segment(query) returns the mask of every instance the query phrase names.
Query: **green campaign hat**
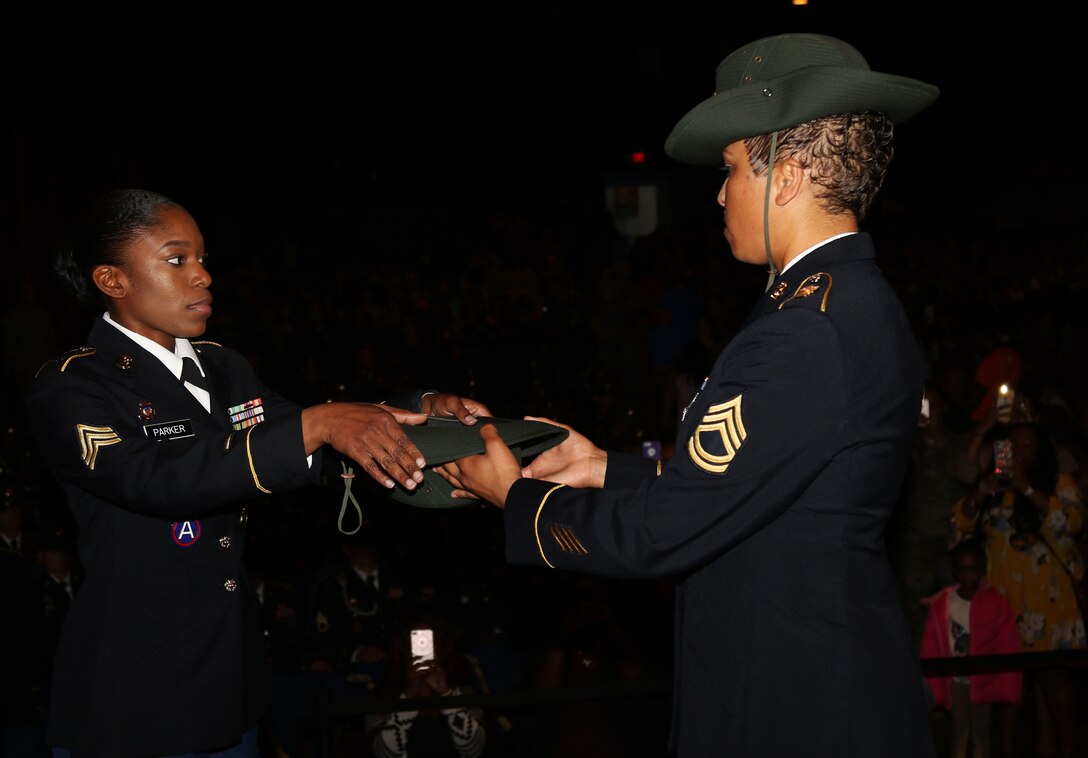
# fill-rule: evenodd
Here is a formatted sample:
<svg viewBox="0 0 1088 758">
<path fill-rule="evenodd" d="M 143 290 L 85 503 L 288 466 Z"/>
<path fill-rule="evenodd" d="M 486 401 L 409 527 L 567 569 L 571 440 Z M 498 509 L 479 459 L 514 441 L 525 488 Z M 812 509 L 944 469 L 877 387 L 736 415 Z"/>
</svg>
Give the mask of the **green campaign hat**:
<svg viewBox="0 0 1088 758">
<path fill-rule="evenodd" d="M 872 111 L 883 113 L 894 125 L 907 120 L 932 103 L 940 92 L 936 86 L 906 77 L 872 71 L 860 52 L 844 41 L 822 34 L 784 34 L 763 38 L 739 48 L 724 59 L 717 68 L 714 94 L 687 112 L 674 127 L 666 139 L 665 153 L 684 164 L 721 165 L 723 148 L 738 140 L 766 134 L 822 117 Z"/>
<path fill-rule="evenodd" d="M 416 425 L 402 423 L 402 427 L 427 461 L 424 471 L 424 481 L 414 490 L 407 490 L 398 483 L 389 494 L 394 500 L 411 505 L 430 508 L 458 507 L 473 504 L 472 500 L 452 498 L 453 487 L 432 468 L 434 466 L 468 456 L 485 453 L 485 446 L 479 430 L 485 423 L 493 424 L 503 440 L 523 466 L 528 464 L 536 455 L 562 442 L 569 434 L 567 429 L 542 421 L 488 417 L 479 417 L 475 425 L 465 425 L 455 418 L 429 417 L 425 423 Z"/>
</svg>

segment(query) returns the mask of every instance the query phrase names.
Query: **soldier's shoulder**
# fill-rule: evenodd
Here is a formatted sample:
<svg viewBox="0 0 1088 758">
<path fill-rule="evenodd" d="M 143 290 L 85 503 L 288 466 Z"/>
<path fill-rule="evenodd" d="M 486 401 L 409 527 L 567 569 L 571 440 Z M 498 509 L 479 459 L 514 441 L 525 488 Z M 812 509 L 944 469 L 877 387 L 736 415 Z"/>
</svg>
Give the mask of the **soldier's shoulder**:
<svg viewBox="0 0 1088 758">
<path fill-rule="evenodd" d="M 203 357 L 211 357 L 229 363 L 235 361 L 240 361 L 248 363 L 248 361 L 241 352 L 221 342 L 210 340 L 191 340 L 190 343 L 199 355 Z"/>
<path fill-rule="evenodd" d="M 827 313 L 832 301 L 831 295 L 834 283 L 833 275 L 825 270 L 808 275 L 795 285 L 791 286 L 786 282 L 781 282 L 776 293 L 772 293 L 772 298 L 779 300 L 778 309 L 793 308 L 804 308 L 822 313 Z"/>
<path fill-rule="evenodd" d="M 75 372 L 92 364 L 93 358 L 97 353 L 95 348 L 85 345 L 67 351 L 51 358 L 43 363 L 35 374 L 35 379 L 51 376 L 62 375 L 68 372 Z"/>
</svg>

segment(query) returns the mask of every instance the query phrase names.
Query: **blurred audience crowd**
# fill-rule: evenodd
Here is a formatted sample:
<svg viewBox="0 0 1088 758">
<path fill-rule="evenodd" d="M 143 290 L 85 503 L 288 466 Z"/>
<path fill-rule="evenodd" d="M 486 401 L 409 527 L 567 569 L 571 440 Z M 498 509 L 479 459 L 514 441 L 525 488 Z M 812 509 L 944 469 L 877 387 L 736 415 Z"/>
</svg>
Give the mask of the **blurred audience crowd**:
<svg viewBox="0 0 1088 758">
<path fill-rule="evenodd" d="M 519 211 L 380 210 L 363 219 L 302 217 L 273 243 L 243 235 L 271 221 L 241 215 L 206 224 L 214 292 L 225 294 L 205 337 L 244 351 L 273 388 L 302 404 L 341 399 L 377 401 L 415 387 L 433 387 L 479 398 L 501 417 L 547 416 L 570 424 L 604 447 L 671 458 L 678 414 L 763 287 L 765 272 L 733 261 L 716 225 L 623 239 L 605 210 L 587 202 L 546 218 Z M 267 498 L 249 517 L 247 560 L 278 685 L 264 735 L 269 756 L 314 756 L 320 743 L 318 707 L 321 697 L 393 696 L 425 691 L 401 669 L 406 626 L 423 619 L 438 630 L 443 691 L 465 694 L 671 680 L 672 582 L 601 579 L 506 566 L 503 556 L 501 513 L 490 508 L 425 509 L 402 505 L 354 480 L 365 523 L 353 536 L 338 531 L 343 482 L 331 475 L 325 487 Z M 995 389 L 1004 383 L 1031 405 L 1035 427 L 1055 446 L 1057 469 L 1083 493 L 1088 489 L 1088 348 L 1078 310 L 1088 277 L 1084 240 L 997 227 L 884 238 L 879 213 L 869 227 L 880 240 L 881 265 L 908 310 L 927 369 L 928 416 L 920 416 L 914 458 L 887 541 L 912 631 L 920 639 L 930 598 L 954 582 L 948 557 L 954 541 L 953 507 L 977 487 L 978 471 L 968 471 L 972 440 L 991 418 Z M 34 740 L 48 696 L 50 648 L 80 575 L 74 525 L 27 432 L 20 392 L 46 358 L 80 344 L 92 314 L 54 311 L 45 285 L 28 291 L 4 313 L 0 532 L 4 590 L 2 723 L 8 745 Z M 614 699 L 563 706 L 417 713 L 409 717 L 452 739 L 461 755 L 659 756 L 667 739 L 668 704 Z M 398 712 L 337 728 L 336 740 L 376 755 L 408 716 Z M 1069 536 L 1070 549 L 1088 556 L 1083 528 Z M 882 214 L 902 212 L 888 202 Z"/>
</svg>

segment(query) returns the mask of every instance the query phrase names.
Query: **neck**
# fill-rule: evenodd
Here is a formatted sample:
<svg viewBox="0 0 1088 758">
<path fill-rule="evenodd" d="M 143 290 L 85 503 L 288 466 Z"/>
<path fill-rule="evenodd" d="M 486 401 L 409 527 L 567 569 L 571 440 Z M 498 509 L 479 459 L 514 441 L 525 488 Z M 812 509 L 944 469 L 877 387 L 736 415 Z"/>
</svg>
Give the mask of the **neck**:
<svg viewBox="0 0 1088 758">
<path fill-rule="evenodd" d="M 832 237 L 842 234 L 858 231 L 858 227 L 852 216 L 832 217 L 824 216 L 822 222 L 805 224 L 796 233 L 788 237 L 785 244 L 781 247 L 782 252 L 774 254 L 777 270 L 780 272 L 799 255 L 805 251 Z"/>
</svg>

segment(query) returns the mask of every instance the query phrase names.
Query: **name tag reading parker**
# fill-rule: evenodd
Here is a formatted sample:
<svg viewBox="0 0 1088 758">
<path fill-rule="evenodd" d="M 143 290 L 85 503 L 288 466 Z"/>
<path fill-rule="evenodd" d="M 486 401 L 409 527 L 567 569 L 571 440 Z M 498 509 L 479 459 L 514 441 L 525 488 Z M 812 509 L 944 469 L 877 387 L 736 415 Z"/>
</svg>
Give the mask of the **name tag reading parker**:
<svg viewBox="0 0 1088 758">
<path fill-rule="evenodd" d="M 143 428 L 145 435 L 157 441 L 182 439 L 195 436 L 191 419 L 179 419 L 181 420 L 168 421 L 155 424 L 144 425 Z"/>
</svg>

